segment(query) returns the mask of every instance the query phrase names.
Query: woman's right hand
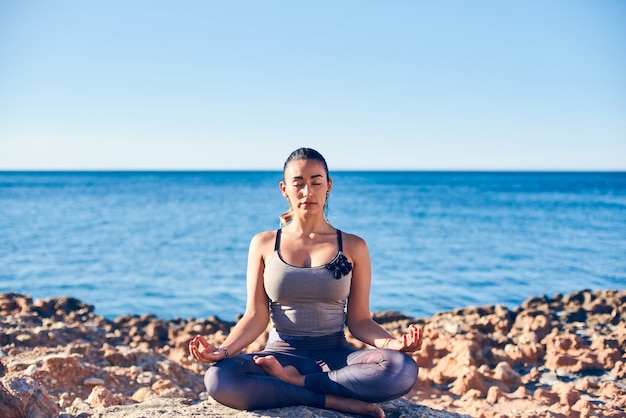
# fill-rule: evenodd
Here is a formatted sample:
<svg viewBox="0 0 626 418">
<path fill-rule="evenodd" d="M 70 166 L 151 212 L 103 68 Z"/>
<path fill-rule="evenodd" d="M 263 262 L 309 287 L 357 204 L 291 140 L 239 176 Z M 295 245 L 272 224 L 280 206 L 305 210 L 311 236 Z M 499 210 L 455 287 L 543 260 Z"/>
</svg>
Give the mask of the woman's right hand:
<svg viewBox="0 0 626 418">
<path fill-rule="evenodd" d="M 201 335 L 198 335 L 189 342 L 189 351 L 195 360 L 202 363 L 214 363 L 227 357 L 227 353 L 224 349 L 220 349 L 211 344 Z"/>
</svg>

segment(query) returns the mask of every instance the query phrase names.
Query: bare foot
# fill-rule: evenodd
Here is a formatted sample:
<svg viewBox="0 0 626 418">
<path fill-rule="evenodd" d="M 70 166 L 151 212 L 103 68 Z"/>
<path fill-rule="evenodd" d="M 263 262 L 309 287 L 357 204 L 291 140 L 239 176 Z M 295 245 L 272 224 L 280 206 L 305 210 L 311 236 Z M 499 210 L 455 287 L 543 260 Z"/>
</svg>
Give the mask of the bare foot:
<svg viewBox="0 0 626 418">
<path fill-rule="evenodd" d="M 287 366 L 283 367 L 275 357 L 271 355 L 268 356 L 255 356 L 254 359 L 255 363 L 263 368 L 266 373 L 279 379 L 285 382 L 304 387 L 305 376 L 300 374 L 294 366 Z"/>
<path fill-rule="evenodd" d="M 328 395 L 327 393 L 326 398 L 325 407 L 327 408 L 359 415 L 363 415 L 378 418 L 385 418 L 385 413 L 378 405 L 351 398 L 345 398 L 333 395 Z"/>
<path fill-rule="evenodd" d="M 327 394 L 325 397 L 325 407 L 327 408 L 359 415 L 364 415 L 376 418 L 385 418 L 384 411 L 374 403 L 370 403 L 351 398 L 346 398 Z M 305 376 L 300 374 L 294 366 L 287 366 L 283 367 L 277 359 L 271 355 L 267 356 L 256 356 L 253 358 L 256 364 L 262 367 L 266 373 L 279 379 L 285 382 L 304 387 Z"/>
</svg>

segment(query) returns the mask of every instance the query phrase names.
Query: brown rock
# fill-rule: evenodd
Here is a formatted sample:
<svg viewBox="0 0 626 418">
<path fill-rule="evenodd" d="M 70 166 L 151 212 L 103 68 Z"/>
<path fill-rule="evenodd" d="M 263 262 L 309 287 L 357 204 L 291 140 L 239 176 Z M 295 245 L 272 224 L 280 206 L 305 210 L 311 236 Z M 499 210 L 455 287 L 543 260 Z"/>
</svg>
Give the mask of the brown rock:
<svg viewBox="0 0 626 418">
<path fill-rule="evenodd" d="M 601 399 L 606 399 L 608 400 L 617 398 L 622 392 L 618 386 L 615 383 L 611 382 L 608 382 L 600 384 Z"/>
<path fill-rule="evenodd" d="M 488 390 L 486 399 L 488 403 L 493 404 L 497 403 L 502 393 L 501 389 L 497 386 L 491 386 Z"/>
<path fill-rule="evenodd" d="M 579 381 L 575 384 L 575 388 L 579 391 L 586 392 L 590 392 L 598 389 L 599 388 L 597 384 L 591 382 L 591 380 L 587 377 L 585 377 Z"/>
<path fill-rule="evenodd" d="M 572 406 L 572 410 L 580 412 L 581 416 L 585 415 L 586 416 L 590 416 L 590 415 L 593 411 L 593 406 L 589 401 L 584 399 L 580 399 Z"/>
<path fill-rule="evenodd" d="M 560 405 L 570 406 L 574 405 L 580 398 L 580 393 L 575 389 L 574 384 L 562 382 L 555 382 L 552 386 L 552 391 L 558 394 L 559 398 Z"/>
<path fill-rule="evenodd" d="M 611 400 L 611 405 L 616 408 L 619 408 L 623 410 L 626 408 L 626 394 L 622 393 L 618 394 L 615 398 Z"/>
<path fill-rule="evenodd" d="M 160 345 L 167 343 L 169 335 L 167 327 L 163 321 L 154 320 L 148 323 L 143 329 L 144 338 L 150 341 L 152 341 Z"/>
<path fill-rule="evenodd" d="M 9 376 L 5 376 L 0 381 L 0 415 L 4 418 L 21 418 L 25 417 L 32 418 L 48 418 L 58 416 L 59 411 L 57 405 L 50 397 L 45 389 L 29 377 Z"/>
<path fill-rule="evenodd" d="M 455 394 L 461 395 L 472 389 L 478 391 L 481 397 L 486 395 L 486 387 L 483 376 L 479 373 L 476 369 L 467 367 L 462 375 L 455 380 L 449 391 Z"/>
<path fill-rule="evenodd" d="M 590 290 L 584 290 L 580 291 L 576 291 L 564 296 L 562 300 L 564 305 L 568 305 L 579 306 L 584 304 L 588 304 L 592 299 L 592 295 Z"/>
<path fill-rule="evenodd" d="M 569 406 L 573 406 L 580 398 L 580 393 L 576 390 L 572 388 L 567 391 L 561 393 L 559 398 L 561 404 Z"/>
<path fill-rule="evenodd" d="M 505 362 L 500 362 L 496 367 L 493 374 L 493 378 L 498 381 L 513 389 L 518 387 L 521 383 L 521 376 L 516 371 L 512 369 L 511 365 Z"/>
<path fill-rule="evenodd" d="M 625 378 L 624 354 L 626 347 L 626 291 L 578 291 L 570 295 L 532 298 L 513 311 L 503 307 L 473 307 L 437 314 L 431 318 L 413 320 L 402 316 L 376 315 L 390 333 L 399 337 L 410 321 L 423 326 L 425 338 L 422 351 L 411 354 L 420 366 L 419 380 L 407 398 L 430 407 L 487 418 L 504 417 L 512 411 L 523 411 L 518 418 L 586 416 L 621 417 L 626 403 L 626 391 L 616 380 Z M 43 387 L 66 413 L 76 418 L 90 416 L 103 405 L 111 402 L 128 403 L 183 396 L 194 403 L 206 397 L 202 378 L 206 366 L 192 360 L 187 351 L 188 340 L 200 333 L 213 343 L 222 343 L 233 325 L 215 318 L 163 320 L 151 315 L 130 315 L 111 320 L 94 315 L 89 306 L 77 300 L 60 298 L 34 302 L 28 296 L 0 294 L 0 376 L 30 376 Z M 267 336 L 266 331 L 243 352 L 258 351 L 264 346 Z M 312 409 L 295 408 L 281 413 L 317 416 Z M 569 372 L 572 385 L 556 383 L 562 372 Z M 347 338 L 357 348 L 367 347 L 347 332 Z M 107 408 L 122 408 L 124 417 L 129 416 L 125 407 L 113 405 Z M 220 416 L 236 416 L 225 410 L 219 409 Z M 531 367 L 521 378 L 518 371 Z M 550 390 L 544 382 L 556 382 Z M 164 409 L 163 414 L 180 410 Z M 97 383 L 97 392 L 89 383 Z M 415 416 L 407 410 L 405 416 Z"/>
<path fill-rule="evenodd" d="M 445 384 L 449 383 L 457 378 L 457 372 L 461 367 L 460 363 L 451 355 L 449 355 L 439 360 L 433 368 L 429 370 L 428 375 L 430 380 L 437 384 Z"/>
<path fill-rule="evenodd" d="M 86 401 L 90 405 L 95 408 L 108 407 L 113 405 L 117 405 L 121 404 L 120 400 L 115 397 L 109 390 L 102 386 L 95 386 L 92 390 Z"/>
<path fill-rule="evenodd" d="M 616 361 L 615 365 L 611 371 L 611 374 L 612 378 L 617 379 L 624 379 L 626 376 L 626 363 L 623 361 Z"/>
<path fill-rule="evenodd" d="M 13 293 L 2 293 L 0 296 L 0 313 L 2 317 L 6 317 L 10 315 L 14 315 L 25 312 L 29 312 L 33 303 L 33 299 L 29 296 Z"/>
<path fill-rule="evenodd" d="M 105 384 L 105 382 L 103 379 L 95 377 L 91 377 L 84 380 L 83 384 L 87 386 L 100 386 Z"/>
<path fill-rule="evenodd" d="M 549 309 L 546 304 L 535 310 L 524 310 L 518 313 L 509 336 L 514 337 L 531 333 L 535 335 L 530 339 L 537 342 L 547 336 L 553 327 Z"/>
<path fill-rule="evenodd" d="M 513 398 L 517 398 L 521 399 L 530 398 L 531 396 L 527 389 L 523 386 L 519 386 L 515 391 L 511 393 L 511 397 Z"/>
<path fill-rule="evenodd" d="M 618 361 L 622 360 L 623 356 L 622 352 L 616 348 L 605 348 L 597 352 L 597 362 L 594 364 L 599 368 L 609 370 L 614 368 Z"/>
<path fill-rule="evenodd" d="M 151 388 L 159 397 L 172 398 L 185 398 L 185 391 L 181 388 L 176 385 L 173 381 L 169 379 L 161 380 L 154 383 Z"/>
<path fill-rule="evenodd" d="M 145 387 L 141 387 L 133 394 L 131 398 L 135 401 L 140 403 L 145 401 L 149 399 L 157 397 L 156 393 L 149 388 Z"/>
<path fill-rule="evenodd" d="M 193 404 L 187 399 L 176 399 L 152 398 L 140 404 L 124 406 L 114 406 L 92 413 L 91 418 L 158 418 L 172 416 L 183 418 L 205 417 L 210 418 L 251 418 L 272 417 L 295 418 L 309 417 L 324 418 L 351 418 L 355 415 L 340 413 L 336 411 L 301 406 L 252 411 L 241 411 L 228 408 L 211 401 Z M 398 399 L 380 404 L 388 416 L 410 418 L 469 418 L 469 416 L 429 408 L 422 405 L 416 405 L 405 399 Z"/>
<path fill-rule="evenodd" d="M 481 391 L 476 389 L 469 389 L 468 391 L 462 394 L 461 399 L 462 401 L 467 402 L 471 400 L 481 399 L 482 395 Z"/>
<path fill-rule="evenodd" d="M 559 402 L 559 395 L 548 390 L 542 388 L 538 388 L 533 395 L 533 399 L 540 401 L 543 405 L 551 405 Z"/>
</svg>

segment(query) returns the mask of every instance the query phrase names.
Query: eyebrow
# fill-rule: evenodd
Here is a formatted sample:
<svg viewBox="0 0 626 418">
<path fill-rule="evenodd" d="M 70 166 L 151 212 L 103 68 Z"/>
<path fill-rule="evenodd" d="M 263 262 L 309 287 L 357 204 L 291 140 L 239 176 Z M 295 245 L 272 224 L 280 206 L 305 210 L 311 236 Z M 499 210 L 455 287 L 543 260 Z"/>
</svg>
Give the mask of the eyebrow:
<svg viewBox="0 0 626 418">
<path fill-rule="evenodd" d="M 291 178 L 294 180 L 302 180 L 305 178 L 302 176 L 295 176 Z M 311 178 L 318 178 L 322 177 L 323 179 L 323 175 L 321 174 L 314 174 L 316 175 L 312 175 Z"/>
</svg>

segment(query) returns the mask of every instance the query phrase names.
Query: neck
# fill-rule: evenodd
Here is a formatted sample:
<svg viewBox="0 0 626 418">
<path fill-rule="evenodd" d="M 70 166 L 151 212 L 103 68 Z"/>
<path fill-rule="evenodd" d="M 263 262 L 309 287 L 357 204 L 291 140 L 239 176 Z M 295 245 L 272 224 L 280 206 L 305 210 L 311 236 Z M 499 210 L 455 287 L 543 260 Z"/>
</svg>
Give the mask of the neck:
<svg viewBox="0 0 626 418">
<path fill-rule="evenodd" d="M 284 228 L 290 232 L 299 234 L 308 235 L 318 233 L 328 233 L 334 231 L 334 229 L 324 218 L 313 220 L 314 219 L 300 218 L 296 217 L 289 225 Z"/>
</svg>

